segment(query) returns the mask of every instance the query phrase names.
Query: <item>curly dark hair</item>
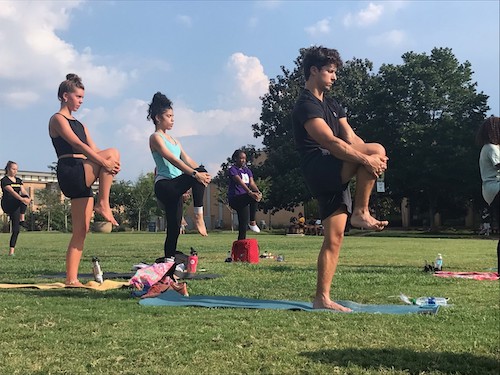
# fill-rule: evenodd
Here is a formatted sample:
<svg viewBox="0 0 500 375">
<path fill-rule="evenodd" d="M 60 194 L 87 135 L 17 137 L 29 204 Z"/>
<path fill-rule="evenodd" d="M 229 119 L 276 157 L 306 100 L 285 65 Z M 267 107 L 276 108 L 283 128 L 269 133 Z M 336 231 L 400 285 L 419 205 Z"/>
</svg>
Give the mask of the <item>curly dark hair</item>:
<svg viewBox="0 0 500 375">
<path fill-rule="evenodd" d="M 173 104 L 171 100 L 166 97 L 165 95 L 160 92 L 156 92 L 153 97 L 151 102 L 149 105 L 147 119 L 152 120 L 155 125 L 157 125 L 156 120 L 156 116 L 161 114 L 167 110 L 172 108 Z"/>
<path fill-rule="evenodd" d="M 76 88 L 79 88 L 83 90 L 85 89 L 81 79 L 79 76 L 73 73 L 70 73 L 66 75 L 66 80 L 62 82 L 59 86 L 58 93 L 58 97 L 59 101 L 63 102 L 63 95 L 65 92 L 69 93 L 74 92 Z"/>
<path fill-rule="evenodd" d="M 305 79 L 308 80 L 310 75 L 310 69 L 314 66 L 320 69 L 328 64 L 334 64 L 338 70 L 343 66 L 343 62 L 338 51 L 335 49 L 331 49 L 321 46 L 313 46 L 305 49 L 303 61 L 303 67 Z"/>
<path fill-rule="evenodd" d="M 498 145 L 500 144 L 500 117 L 491 116 L 484 121 L 480 126 L 476 134 L 476 141 L 477 145 L 482 146 L 489 143 L 493 144 Z"/>
</svg>

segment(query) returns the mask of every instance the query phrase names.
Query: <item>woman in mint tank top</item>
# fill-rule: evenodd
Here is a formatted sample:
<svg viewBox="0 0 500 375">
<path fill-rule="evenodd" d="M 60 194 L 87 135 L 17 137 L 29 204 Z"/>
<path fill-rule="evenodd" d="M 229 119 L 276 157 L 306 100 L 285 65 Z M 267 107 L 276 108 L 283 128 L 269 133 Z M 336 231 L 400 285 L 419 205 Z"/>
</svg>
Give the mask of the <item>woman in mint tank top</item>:
<svg viewBox="0 0 500 375">
<path fill-rule="evenodd" d="M 191 188 L 194 204 L 194 224 L 199 233 L 203 236 L 207 236 L 203 213 L 203 200 L 206 186 L 210 183 L 211 177 L 202 165 L 195 162 L 184 150 L 180 142 L 167 133 L 174 127 L 174 116 L 171 102 L 164 94 L 157 92 L 154 96 L 149 106 L 147 119 L 152 120 L 155 126 L 155 132 L 149 137 L 149 146 L 156 165 L 155 194 L 165 212 L 167 228 L 164 246 L 164 260 L 175 257 L 182 219 L 183 195 Z"/>
</svg>

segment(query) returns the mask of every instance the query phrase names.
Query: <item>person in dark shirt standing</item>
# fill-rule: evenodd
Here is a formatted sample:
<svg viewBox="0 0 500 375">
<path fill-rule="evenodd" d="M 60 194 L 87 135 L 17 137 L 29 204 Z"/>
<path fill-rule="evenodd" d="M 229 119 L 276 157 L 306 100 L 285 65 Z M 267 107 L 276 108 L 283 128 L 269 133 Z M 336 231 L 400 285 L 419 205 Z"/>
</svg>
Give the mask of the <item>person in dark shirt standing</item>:
<svg viewBox="0 0 500 375">
<path fill-rule="evenodd" d="M 292 114 L 294 136 L 297 149 L 300 155 L 302 172 L 311 194 L 318 200 L 320 214 L 324 230 L 324 240 L 318 258 L 317 284 L 316 293 L 313 303 L 314 308 L 330 309 L 348 312 L 351 310 L 332 301 L 330 295 L 331 284 L 334 276 L 342 243 L 348 215 L 352 210 L 351 223 L 353 227 L 375 230 L 382 230 L 388 225 L 388 221 L 380 221 L 371 216 L 368 206 L 371 192 L 376 180 L 387 168 L 387 156 L 383 146 L 375 143 L 366 143 L 357 136 L 347 121 L 345 111 L 336 100 L 325 95 L 331 88 L 337 78 L 337 70 L 341 68 L 343 63 L 337 50 L 314 45 L 306 50 L 303 61 L 304 74 L 306 81 L 305 86 L 294 107 Z M 355 175 L 356 189 L 353 210 L 348 183 Z"/>
<path fill-rule="evenodd" d="M 15 248 L 20 230 L 20 226 L 26 227 L 24 218 L 27 207 L 31 200 L 25 188 L 21 179 L 17 177 L 18 165 L 12 161 L 8 161 L 5 169 L 6 175 L 1 180 L 2 197 L 1 206 L 3 211 L 8 214 L 11 222 L 11 235 L 9 245 L 9 256 L 14 256 Z"/>
</svg>

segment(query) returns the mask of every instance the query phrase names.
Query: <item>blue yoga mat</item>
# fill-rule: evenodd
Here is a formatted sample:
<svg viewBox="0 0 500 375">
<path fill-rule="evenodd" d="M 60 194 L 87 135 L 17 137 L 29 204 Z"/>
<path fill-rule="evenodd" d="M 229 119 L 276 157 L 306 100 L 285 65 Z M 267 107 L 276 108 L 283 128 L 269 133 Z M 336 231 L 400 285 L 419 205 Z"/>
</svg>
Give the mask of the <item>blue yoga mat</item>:
<svg viewBox="0 0 500 375">
<path fill-rule="evenodd" d="M 236 297 L 232 296 L 195 296 L 185 297 L 174 291 L 168 290 L 157 297 L 142 299 L 139 303 L 144 306 L 192 306 L 212 308 L 237 308 L 260 309 L 294 310 L 309 311 L 325 311 L 332 312 L 332 310 L 313 309 L 312 303 L 297 301 L 275 300 L 266 300 Z M 373 305 L 361 304 L 350 301 L 336 301 L 340 304 L 351 309 L 357 313 L 390 314 L 407 314 L 411 313 L 422 314 L 436 314 L 440 306 L 437 306 L 392 305 Z"/>
</svg>

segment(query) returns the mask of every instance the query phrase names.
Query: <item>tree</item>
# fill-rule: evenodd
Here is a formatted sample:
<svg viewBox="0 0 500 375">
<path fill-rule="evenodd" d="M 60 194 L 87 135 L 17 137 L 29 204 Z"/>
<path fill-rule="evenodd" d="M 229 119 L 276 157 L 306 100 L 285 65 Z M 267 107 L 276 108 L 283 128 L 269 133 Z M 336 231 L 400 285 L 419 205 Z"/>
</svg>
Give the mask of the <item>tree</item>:
<svg viewBox="0 0 500 375">
<path fill-rule="evenodd" d="M 34 225 L 39 228 L 47 230 L 69 231 L 68 218 L 70 207 L 67 199 L 61 199 L 61 192 L 57 184 L 52 184 L 48 184 L 46 188 L 38 190 L 35 193 L 40 204 L 37 210 L 32 214 L 35 222 Z"/>
<path fill-rule="evenodd" d="M 154 193 L 154 173 L 148 173 L 145 175 L 141 174 L 132 189 L 131 206 L 131 211 L 130 213 L 131 221 L 135 221 L 138 230 L 146 229 L 146 225 L 144 225 L 144 215 L 146 218 L 146 223 L 148 222 L 151 213 L 153 209 L 157 208 L 157 202 Z"/>
<path fill-rule="evenodd" d="M 292 72 L 283 66 L 281 68 L 283 75 L 279 75 L 274 79 L 270 79 L 269 92 L 262 99 L 262 110 L 260 118 L 260 122 L 252 125 L 255 138 L 262 137 L 266 158 L 263 165 L 256 169 L 256 174 L 261 177 L 271 177 L 269 184 L 269 192 L 263 205 L 264 209 L 275 212 L 281 209 L 291 210 L 298 205 L 312 198 L 305 185 L 300 169 L 300 160 L 293 141 L 291 112 L 304 84 L 303 76 L 300 68 L 304 51 L 302 48 L 300 56 L 295 61 L 296 67 Z"/>
<path fill-rule="evenodd" d="M 476 83 L 472 82 L 471 64 L 467 62 L 460 64 L 449 48 L 434 48 L 429 55 L 410 52 L 403 54 L 403 65 L 383 65 L 367 93 L 370 102 L 377 104 L 367 108 L 367 121 L 359 124 L 359 131 L 365 138 L 374 139 L 385 145 L 389 158 L 390 167 L 386 175 L 386 182 L 389 190 L 394 197 L 409 197 L 413 206 L 417 205 L 428 209 L 430 224 L 435 211 L 447 211 L 455 217 L 463 212 L 468 202 L 478 194 L 477 165 L 474 161 L 478 151 L 473 144 L 475 129 L 484 119 L 488 108 L 486 95 L 476 92 Z"/>
</svg>

